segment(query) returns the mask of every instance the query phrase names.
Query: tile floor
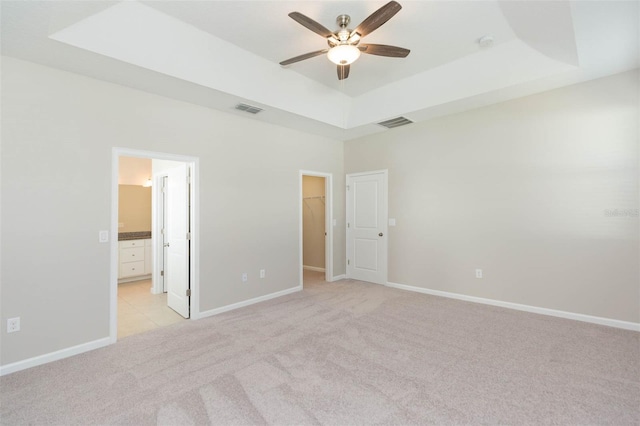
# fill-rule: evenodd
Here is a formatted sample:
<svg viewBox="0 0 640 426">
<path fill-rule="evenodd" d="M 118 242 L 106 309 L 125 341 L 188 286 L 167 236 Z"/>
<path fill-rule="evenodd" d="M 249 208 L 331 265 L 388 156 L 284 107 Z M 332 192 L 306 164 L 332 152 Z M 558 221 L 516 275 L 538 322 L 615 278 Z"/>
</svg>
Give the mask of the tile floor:
<svg viewBox="0 0 640 426">
<path fill-rule="evenodd" d="M 176 323 L 185 319 L 167 306 L 167 297 L 166 293 L 158 295 L 151 294 L 150 289 L 152 284 L 150 279 L 118 284 L 118 339 Z M 324 282 L 324 272 L 304 270 L 304 285 L 305 289 Z"/>
<path fill-rule="evenodd" d="M 167 306 L 167 293 L 157 295 L 151 294 L 151 280 L 141 280 L 136 282 L 122 283 L 118 285 L 118 339 L 122 338 L 179 322 L 185 319 Z"/>
</svg>

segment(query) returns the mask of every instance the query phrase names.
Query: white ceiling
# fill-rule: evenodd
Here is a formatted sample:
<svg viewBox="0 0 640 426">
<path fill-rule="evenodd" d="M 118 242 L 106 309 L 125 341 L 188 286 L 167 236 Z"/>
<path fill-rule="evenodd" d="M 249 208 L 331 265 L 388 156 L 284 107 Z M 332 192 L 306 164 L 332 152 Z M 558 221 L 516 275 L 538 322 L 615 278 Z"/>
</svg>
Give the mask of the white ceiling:
<svg viewBox="0 0 640 426">
<path fill-rule="evenodd" d="M 279 61 L 326 47 L 325 40 L 286 16 L 290 11 L 298 11 L 334 30 L 336 15 L 350 14 L 353 28 L 386 1 L 189 1 L 125 2 L 1 1 L 2 54 L 82 74 L 158 94 L 342 140 L 386 130 L 374 123 L 399 116 L 417 121 L 637 68 L 639 63 L 639 13 L 638 1 L 399 1 L 404 8 L 387 23 L 363 39 L 364 43 L 391 44 L 411 49 L 411 55 L 403 59 L 364 55 L 352 65 L 349 79 L 338 82 L 335 67 L 323 55 L 282 68 Z M 232 109 L 239 101 L 262 107 L 265 111 L 253 117 Z M 490 48 L 480 48 L 476 39 L 489 34 L 496 40 Z"/>
</svg>

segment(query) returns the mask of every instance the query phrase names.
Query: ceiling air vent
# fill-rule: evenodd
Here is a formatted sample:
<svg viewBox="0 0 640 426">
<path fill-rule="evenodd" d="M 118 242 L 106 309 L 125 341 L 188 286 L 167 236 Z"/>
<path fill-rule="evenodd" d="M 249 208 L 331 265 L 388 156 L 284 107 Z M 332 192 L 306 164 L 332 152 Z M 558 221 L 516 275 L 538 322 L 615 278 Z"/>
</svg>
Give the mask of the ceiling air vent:
<svg viewBox="0 0 640 426">
<path fill-rule="evenodd" d="M 253 114 L 256 114 L 262 111 L 263 111 L 263 109 L 253 106 L 242 103 L 240 103 L 235 106 L 235 109 Z"/>
<path fill-rule="evenodd" d="M 388 120 L 378 123 L 380 125 L 387 128 L 393 128 L 402 126 L 413 123 L 412 121 L 404 117 L 399 117 L 392 119 Z"/>
</svg>

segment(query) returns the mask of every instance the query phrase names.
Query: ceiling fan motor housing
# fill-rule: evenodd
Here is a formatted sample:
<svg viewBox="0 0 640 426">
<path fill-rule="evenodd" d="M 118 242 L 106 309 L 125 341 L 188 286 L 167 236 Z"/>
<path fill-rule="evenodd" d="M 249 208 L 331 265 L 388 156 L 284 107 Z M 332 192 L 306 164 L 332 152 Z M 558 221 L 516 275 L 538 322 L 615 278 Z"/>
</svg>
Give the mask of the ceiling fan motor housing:
<svg viewBox="0 0 640 426">
<path fill-rule="evenodd" d="M 351 20 L 350 16 L 345 14 L 341 14 L 343 15 L 339 15 L 336 19 L 336 22 L 339 27 L 343 29 L 346 29 Z"/>
</svg>

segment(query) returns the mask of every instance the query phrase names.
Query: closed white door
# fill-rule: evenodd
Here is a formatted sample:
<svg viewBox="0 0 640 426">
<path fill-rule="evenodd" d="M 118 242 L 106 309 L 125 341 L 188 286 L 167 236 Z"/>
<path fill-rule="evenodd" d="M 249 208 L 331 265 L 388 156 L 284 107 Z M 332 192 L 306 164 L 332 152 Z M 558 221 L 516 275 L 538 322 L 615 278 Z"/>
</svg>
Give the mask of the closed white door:
<svg viewBox="0 0 640 426">
<path fill-rule="evenodd" d="M 167 174 L 166 199 L 166 207 L 167 222 L 165 230 L 168 246 L 166 250 L 165 277 L 165 283 L 167 287 L 167 302 L 169 307 L 184 317 L 189 319 L 189 230 L 189 198 L 188 167 L 185 163 L 169 170 Z"/>
<path fill-rule="evenodd" d="M 387 170 L 347 175 L 347 276 L 351 278 L 386 285 L 387 276 Z"/>
</svg>

